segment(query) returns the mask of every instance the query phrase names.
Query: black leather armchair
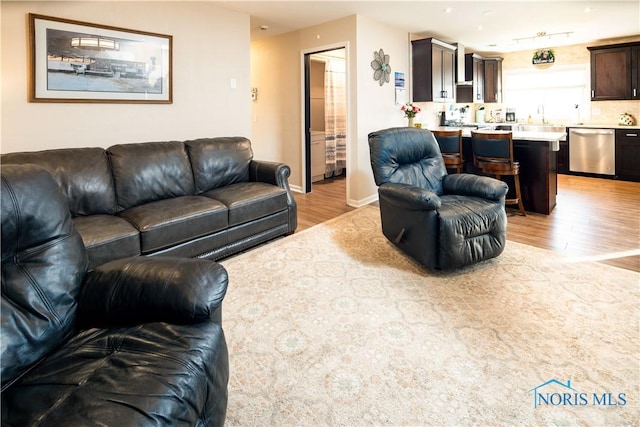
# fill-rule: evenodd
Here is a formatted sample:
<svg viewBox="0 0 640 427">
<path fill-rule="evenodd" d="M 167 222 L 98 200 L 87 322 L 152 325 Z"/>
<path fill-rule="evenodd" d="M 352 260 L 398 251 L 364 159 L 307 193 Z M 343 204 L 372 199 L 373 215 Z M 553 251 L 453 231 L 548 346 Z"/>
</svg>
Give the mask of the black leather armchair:
<svg viewBox="0 0 640 427">
<path fill-rule="evenodd" d="M 49 173 L 35 165 L 3 165 L 2 170 L 1 207 L 2 221 L 1 366 L 1 408 L 2 426 L 77 426 L 81 425 L 130 426 L 172 425 L 221 426 L 225 421 L 229 370 L 227 346 L 221 324 L 221 304 L 227 289 L 228 275 L 222 266 L 210 260 L 161 257 L 151 258 L 141 257 L 125 258 L 102 265 L 87 273 L 88 257 L 80 236 L 73 224 L 66 199 Z"/>
<path fill-rule="evenodd" d="M 504 206 L 505 198 L 508 188 L 505 183 L 492 178 L 467 174 L 448 175 L 436 140 L 429 130 L 415 128 L 392 128 L 370 133 L 369 138 L 371 164 L 378 189 L 383 233 L 393 244 L 429 269 L 436 270 L 454 269 L 501 255 L 505 245 L 507 220 Z"/>
</svg>

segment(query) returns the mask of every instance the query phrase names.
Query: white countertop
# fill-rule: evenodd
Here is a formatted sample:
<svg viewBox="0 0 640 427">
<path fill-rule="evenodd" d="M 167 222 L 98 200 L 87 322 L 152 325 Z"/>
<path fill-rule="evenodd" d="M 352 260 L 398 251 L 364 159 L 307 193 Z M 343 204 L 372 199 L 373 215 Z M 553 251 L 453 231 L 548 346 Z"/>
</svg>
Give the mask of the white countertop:
<svg viewBox="0 0 640 427">
<path fill-rule="evenodd" d="M 513 139 L 527 140 L 536 141 L 558 141 L 566 137 L 566 132 L 541 132 L 519 131 L 514 131 L 513 134 Z"/>
<path fill-rule="evenodd" d="M 570 124 L 566 126 L 569 128 L 585 128 L 608 129 L 638 129 L 639 125 L 638 124 L 630 126 L 624 125 L 597 124 Z"/>
<path fill-rule="evenodd" d="M 566 137 L 566 132 L 545 132 L 523 131 L 512 131 L 512 138 L 515 140 L 544 141 L 549 142 L 556 141 L 556 142 Z M 472 128 L 465 127 L 459 128 L 446 126 L 448 127 L 433 127 L 428 130 L 453 130 L 462 129 L 462 137 L 471 137 Z M 488 130 L 482 130 L 482 132 L 499 134 L 502 133 L 507 133 L 510 131 Z"/>
<path fill-rule="evenodd" d="M 631 126 L 608 123 L 570 123 L 566 124 L 560 123 L 535 123 L 513 122 L 472 122 L 466 123 L 464 124 L 475 125 L 480 127 L 487 126 L 498 126 L 505 125 L 516 126 L 520 125 L 527 126 L 557 126 L 569 128 L 595 128 L 602 129 L 600 128 L 609 129 L 636 129 L 640 128 L 639 122 Z"/>
</svg>

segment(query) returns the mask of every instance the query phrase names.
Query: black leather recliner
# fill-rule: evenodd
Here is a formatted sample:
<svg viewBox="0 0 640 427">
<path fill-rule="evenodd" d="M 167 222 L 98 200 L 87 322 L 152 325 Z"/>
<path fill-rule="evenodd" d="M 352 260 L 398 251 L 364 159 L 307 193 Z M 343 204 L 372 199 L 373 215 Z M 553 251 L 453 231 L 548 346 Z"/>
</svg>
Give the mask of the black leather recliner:
<svg viewBox="0 0 640 427">
<path fill-rule="evenodd" d="M 505 183 L 492 178 L 463 173 L 448 175 L 437 141 L 429 130 L 415 128 L 392 128 L 369 133 L 370 158 L 375 181 L 378 186 L 383 234 L 397 247 L 431 270 L 445 270 L 458 268 L 501 255 L 505 245 L 507 220 L 504 205 L 508 188 Z"/>
<path fill-rule="evenodd" d="M 221 324 L 221 304 L 227 289 L 228 275 L 222 266 L 210 260 L 161 257 L 152 258 L 142 257 L 125 258 L 102 265 L 87 273 L 88 257 L 81 238 L 73 225 L 66 200 L 56 182 L 48 172 L 34 165 L 4 165 L 1 170 L 2 258 L 1 329 L 1 420 L 5 426 L 136 426 L 169 425 L 222 426 L 226 415 L 229 368 L 227 347 Z"/>
</svg>

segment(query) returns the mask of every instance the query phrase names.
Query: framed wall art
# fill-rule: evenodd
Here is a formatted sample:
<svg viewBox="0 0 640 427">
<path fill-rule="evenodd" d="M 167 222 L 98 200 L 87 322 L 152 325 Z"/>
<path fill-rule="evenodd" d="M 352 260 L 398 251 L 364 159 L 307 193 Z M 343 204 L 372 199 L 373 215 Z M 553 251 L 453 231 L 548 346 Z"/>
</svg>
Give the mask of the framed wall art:
<svg viewBox="0 0 640 427">
<path fill-rule="evenodd" d="M 30 74 L 29 101 L 35 102 L 161 103 L 172 103 L 172 36 L 76 21 L 33 14 L 29 14 L 30 38 Z"/>
</svg>

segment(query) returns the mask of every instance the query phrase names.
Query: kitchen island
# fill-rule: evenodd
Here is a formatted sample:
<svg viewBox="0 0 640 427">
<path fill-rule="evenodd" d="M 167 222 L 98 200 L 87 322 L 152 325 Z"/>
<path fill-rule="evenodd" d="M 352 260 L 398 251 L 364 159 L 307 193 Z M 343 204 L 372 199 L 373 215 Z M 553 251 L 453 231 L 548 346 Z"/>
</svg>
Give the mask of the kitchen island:
<svg viewBox="0 0 640 427">
<path fill-rule="evenodd" d="M 512 135 L 514 147 L 514 160 L 520 162 L 520 180 L 521 192 L 525 211 L 549 215 L 556 205 L 557 185 L 557 171 L 556 154 L 559 149 L 559 141 L 566 137 L 566 132 L 548 132 L 514 131 Z M 480 174 L 479 170 L 473 165 L 473 155 L 471 143 L 471 128 L 435 127 L 430 130 L 451 130 L 462 129 L 464 166 L 463 171 L 467 173 Z M 511 194 L 514 187 L 512 177 L 506 176 L 502 178 L 508 183 Z M 503 131 L 483 130 L 484 132 L 506 133 Z"/>
</svg>

